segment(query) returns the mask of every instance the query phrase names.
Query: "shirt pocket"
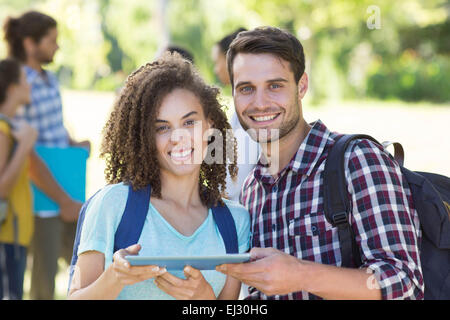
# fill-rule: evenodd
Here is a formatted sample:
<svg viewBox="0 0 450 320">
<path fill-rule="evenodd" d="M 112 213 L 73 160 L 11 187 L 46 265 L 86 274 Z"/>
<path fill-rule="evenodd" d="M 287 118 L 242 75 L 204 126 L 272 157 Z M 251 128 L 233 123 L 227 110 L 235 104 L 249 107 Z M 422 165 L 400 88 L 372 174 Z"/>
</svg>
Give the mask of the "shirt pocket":
<svg viewBox="0 0 450 320">
<path fill-rule="evenodd" d="M 319 263 L 332 264 L 336 264 L 336 256 L 335 247 L 338 240 L 337 229 L 333 228 L 332 225 L 327 222 L 323 212 L 318 212 L 300 216 L 290 220 L 288 228 L 289 241 L 295 256 L 300 259 L 318 262 Z"/>
<path fill-rule="evenodd" d="M 323 212 L 317 212 L 306 215 L 302 215 L 294 218 L 289 221 L 289 236 L 319 236 L 333 229 L 332 225 L 328 223 Z"/>
</svg>

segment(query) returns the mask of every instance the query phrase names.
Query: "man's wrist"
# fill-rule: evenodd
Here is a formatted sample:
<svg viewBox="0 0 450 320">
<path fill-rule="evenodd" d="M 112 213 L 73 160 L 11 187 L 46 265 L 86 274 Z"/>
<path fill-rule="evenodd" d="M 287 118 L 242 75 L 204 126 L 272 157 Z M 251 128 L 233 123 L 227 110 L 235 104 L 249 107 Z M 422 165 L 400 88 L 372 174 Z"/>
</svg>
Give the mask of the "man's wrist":
<svg viewBox="0 0 450 320">
<path fill-rule="evenodd" d="M 311 293 L 315 292 L 316 285 L 315 284 L 318 277 L 318 271 L 321 271 L 317 268 L 319 264 L 309 261 L 303 260 L 299 260 L 299 262 L 295 273 L 299 279 L 295 282 L 299 284 L 299 286 L 297 291 L 303 291 Z"/>
</svg>

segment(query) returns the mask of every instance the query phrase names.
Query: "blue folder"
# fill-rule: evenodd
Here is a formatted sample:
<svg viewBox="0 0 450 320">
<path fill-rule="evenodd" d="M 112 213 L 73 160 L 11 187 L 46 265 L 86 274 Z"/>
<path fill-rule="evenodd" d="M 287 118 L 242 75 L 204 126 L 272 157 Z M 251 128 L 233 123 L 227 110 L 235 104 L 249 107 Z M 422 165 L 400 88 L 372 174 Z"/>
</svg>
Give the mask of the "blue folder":
<svg viewBox="0 0 450 320">
<path fill-rule="evenodd" d="M 37 146 L 35 149 L 37 153 L 47 165 L 56 180 L 60 185 L 72 198 L 83 202 L 85 201 L 86 183 L 86 165 L 89 154 L 86 149 L 79 147 L 74 147 L 60 148 Z M 43 211 L 59 211 L 59 206 L 42 192 L 32 183 L 33 196 L 34 198 L 34 212 Z"/>
</svg>

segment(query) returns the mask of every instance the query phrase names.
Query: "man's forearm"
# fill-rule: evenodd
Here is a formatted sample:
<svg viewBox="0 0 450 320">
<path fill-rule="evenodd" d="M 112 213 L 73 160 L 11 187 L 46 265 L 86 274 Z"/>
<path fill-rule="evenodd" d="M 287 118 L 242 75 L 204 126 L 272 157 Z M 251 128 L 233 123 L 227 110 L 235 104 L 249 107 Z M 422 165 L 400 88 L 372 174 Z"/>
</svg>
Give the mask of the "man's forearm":
<svg viewBox="0 0 450 320">
<path fill-rule="evenodd" d="M 303 290 L 328 300 L 381 300 L 382 298 L 381 291 L 376 284 L 373 274 L 365 269 L 356 269 L 344 268 L 305 261 L 302 261 L 300 266 L 303 270 L 297 274 L 304 277 L 301 281 L 305 286 Z"/>
</svg>

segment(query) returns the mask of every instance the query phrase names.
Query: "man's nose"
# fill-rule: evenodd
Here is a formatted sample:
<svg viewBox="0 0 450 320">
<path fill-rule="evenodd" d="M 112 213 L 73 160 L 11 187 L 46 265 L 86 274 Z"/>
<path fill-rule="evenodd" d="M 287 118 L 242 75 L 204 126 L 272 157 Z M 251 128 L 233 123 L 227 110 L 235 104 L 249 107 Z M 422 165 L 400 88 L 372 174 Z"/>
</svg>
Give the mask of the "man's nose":
<svg viewBox="0 0 450 320">
<path fill-rule="evenodd" d="M 264 90 L 257 90 L 255 93 L 253 102 L 252 103 L 254 108 L 257 109 L 262 109 L 260 110 L 266 109 L 269 105 L 266 95 L 264 92 Z"/>
</svg>

